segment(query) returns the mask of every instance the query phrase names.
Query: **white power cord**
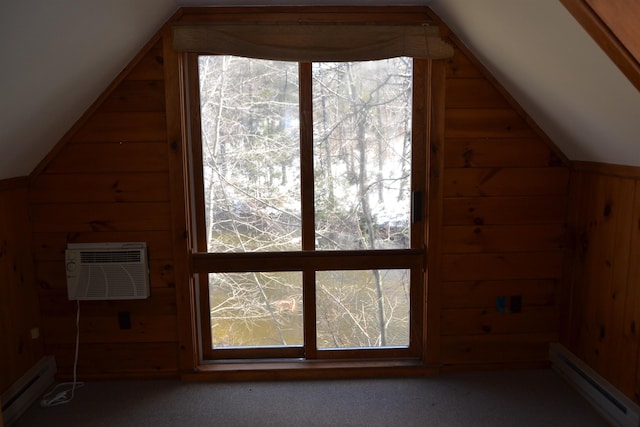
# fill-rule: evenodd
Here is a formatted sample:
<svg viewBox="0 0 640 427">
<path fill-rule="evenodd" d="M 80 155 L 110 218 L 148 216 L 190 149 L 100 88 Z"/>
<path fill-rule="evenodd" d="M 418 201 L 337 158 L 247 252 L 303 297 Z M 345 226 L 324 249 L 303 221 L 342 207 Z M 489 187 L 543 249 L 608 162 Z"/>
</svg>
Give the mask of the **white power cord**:
<svg viewBox="0 0 640 427">
<path fill-rule="evenodd" d="M 77 368 L 79 349 L 79 339 L 80 331 L 79 327 L 80 321 L 80 301 L 77 299 L 76 330 L 76 340 L 73 373 L 73 382 L 61 383 L 57 385 L 50 391 L 44 395 L 41 401 L 41 406 L 46 406 L 46 407 L 59 405 L 68 403 L 73 400 L 76 388 L 82 387 L 85 384 L 81 382 L 77 382 Z"/>
</svg>

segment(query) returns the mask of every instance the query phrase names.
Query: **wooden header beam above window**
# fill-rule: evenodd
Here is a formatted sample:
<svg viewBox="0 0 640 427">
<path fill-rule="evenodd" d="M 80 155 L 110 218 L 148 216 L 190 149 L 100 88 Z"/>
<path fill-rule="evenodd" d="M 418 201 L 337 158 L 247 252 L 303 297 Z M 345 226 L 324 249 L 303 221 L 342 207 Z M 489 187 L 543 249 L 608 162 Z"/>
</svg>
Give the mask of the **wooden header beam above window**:
<svg viewBox="0 0 640 427">
<path fill-rule="evenodd" d="M 319 61 L 347 61 L 372 60 L 403 56 L 432 59 L 445 59 L 453 56 L 453 47 L 440 38 L 438 26 L 426 24 L 396 25 L 311 23 L 261 24 L 239 23 L 204 23 L 180 22 L 173 25 L 173 46 L 176 51 L 215 54 L 224 54 L 265 59 L 306 62 Z"/>
</svg>

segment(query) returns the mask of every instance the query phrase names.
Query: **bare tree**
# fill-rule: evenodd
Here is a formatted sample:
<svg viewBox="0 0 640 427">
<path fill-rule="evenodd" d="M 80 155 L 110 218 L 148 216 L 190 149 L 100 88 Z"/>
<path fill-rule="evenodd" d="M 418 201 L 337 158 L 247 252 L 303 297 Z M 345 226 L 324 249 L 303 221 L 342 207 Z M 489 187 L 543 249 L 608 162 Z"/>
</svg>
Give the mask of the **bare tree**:
<svg viewBox="0 0 640 427">
<path fill-rule="evenodd" d="M 200 83 L 207 242 L 209 252 L 300 250 L 301 232 L 298 96 L 297 64 L 220 56 L 202 56 L 200 62 Z M 410 169 L 411 61 L 403 57 L 391 60 L 359 63 L 320 63 L 313 66 L 315 211 L 316 250 L 408 248 Z M 372 270 L 360 272 L 336 272 L 317 275 L 318 342 L 330 347 L 373 347 L 408 343 L 408 272 Z M 288 345 L 299 339 L 291 330 L 301 326 L 301 277 L 285 273 L 210 274 L 210 306 L 214 345 L 247 346 L 254 342 L 248 331 L 267 327 L 273 345 Z"/>
</svg>

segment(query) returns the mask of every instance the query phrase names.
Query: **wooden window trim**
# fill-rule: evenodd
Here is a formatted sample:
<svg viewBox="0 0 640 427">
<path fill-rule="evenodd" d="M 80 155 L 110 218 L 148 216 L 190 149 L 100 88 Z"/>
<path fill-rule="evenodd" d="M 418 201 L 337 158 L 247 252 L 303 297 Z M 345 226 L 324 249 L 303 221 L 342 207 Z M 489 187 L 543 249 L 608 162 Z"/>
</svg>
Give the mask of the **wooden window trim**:
<svg viewBox="0 0 640 427">
<path fill-rule="evenodd" d="M 254 363 L 259 363 L 259 358 L 286 357 L 313 360 L 351 360 L 355 363 L 374 358 L 383 358 L 389 361 L 403 359 L 421 361 L 425 351 L 424 326 L 426 295 L 424 274 L 426 259 L 424 223 L 426 219 L 426 210 L 423 202 L 421 225 L 412 227 L 412 249 L 403 250 L 343 251 L 313 251 L 313 241 L 303 240 L 303 250 L 299 252 L 211 254 L 206 252 L 205 227 L 196 226 L 204 223 L 204 209 L 202 182 L 202 164 L 199 107 L 199 89 L 197 83 L 197 54 L 186 54 L 185 73 L 188 79 L 187 92 L 191 126 L 190 131 L 192 150 L 191 168 L 193 227 L 194 245 L 190 260 L 191 273 L 196 276 L 200 294 L 205 296 L 208 289 L 208 272 L 253 271 L 301 271 L 305 277 L 305 329 L 306 354 L 297 347 L 269 349 L 252 349 L 246 353 L 235 349 L 227 350 L 217 349 L 215 357 L 224 359 L 227 354 L 235 359 L 257 358 Z M 307 297 L 313 293 L 311 276 L 317 271 L 328 270 L 368 269 L 403 268 L 411 269 L 411 305 L 410 346 L 406 348 L 369 348 L 361 350 L 317 350 L 315 344 L 315 299 Z M 414 59 L 414 76 L 412 158 L 413 167 L 412 191 L 422 191 L 426 196 L 427 122 L 428 98 L 423 80 L 430 60 Z M 211 342 L 210 328 L 205 320 L 200 319 L 201 342 Z M 302 99 L 301 121 L 311 122 L 311 106 L 306 107 Z M 202 364 L 213 360 L 211 351 L 203 346 L 200 350 Z M 303 183 L 303 200 L 313 200 L 313 187 Z M 205 298 L 200 298 L 200 313 L 206 313 L 208 303 Z M 301 138 L 312 138 L 312 129 L 307 125 L 308 135 L 302 134 Z M 300 156 L 312 156 L 312 152 L 303 150 Z M 311 63 L 301 63 L 300 68 L 310 67 Z M 301 79 L 301 85 L 312 84 Z M 313 228 L 314 221 L 307 222 Z M 307 368 L 314 365 L 304 364 Z"/>
<path fill-rule="evenodd" d="M 189 257 L 191 267 L 194 268 L 191 272 L 196 274 L 196 266 L 200 263 L 205 264 L 212 262 L 210 258 L 210 254 L 197 253 L 199 252 L 198 246 L 202 244 L 205 240 L 203 239 L 198 239 L 194 234 L 194 245 L 195 253 Z M 426 161 L 424 160 L 428 152 L 427 147 L 428 146 L 427 141 L 428 136 L 424 134 L 423 139 L 424 143 L 419 146 L 415 142 L 415 137 L 414 140 L 414 157 L 416 156 L 416 152 L 421 151 L 417 148 L 424 149 L 423 153 L 418 156 L 423 159 L 417 163 L 414 159 L 414 167 L 420 166 L 424 165 L 426 169 Z M 375 361 L 369 362 L 363 362 L 354 361 L 346 363 L 350 366 L 355 366 L 353 367 L 361 366 L 363 367 L 376 365 L 376 369 L 383 365 L 393 366 L 396 362 Z M 424 103 L 425 99 L 417 100 L 414 96 L 414 114 L 420 114 L 424 118 L 423 122 L 427 122 L 428 116 L 426 113 L 427 107 L 423 105 L 417 107 L 415 103 Z M 422 262 L 426 263 L 426 254 L 424 249 L 416 249 L 406 253 L 413 258 L 422 257 Z M 420 248 L 424 248 L 425 244 L 425 233 L 424 231 L 425 227 L 412 227 L 414 233 L 420 235 L 419 240 L 421 244 Z M 425 198 L 425 202 L 423 208 L 423 218 L 426 218 L 426 205 L 427 199 L 426 194 L 426 181 L 419 183 L 412 183 L 413 188 L 417 188 L 422 187 Z M 300 367 L 300 369 L 307 369 L 311 366 L 314 366 L 314 371 L 321 366 L 329 366 L 318 363 L 310 365 L 307 361 L 306 363 L 293 364 Z M 428 133 L 426 123 L 422 123 L 414 127 L 414 132 L 419 133 Z M 191 207 L 193 211 L 192 216 L 193 216 L 192 221 L 197 221 L 196 217 L 200 214 L 200 209 Z M 421 363 L 415 362 L 408 362 L 407 367 L 408 365 L 412 371 L 415 367 L 423 366 Z M 259 369 L 256 365 L 260 363 L 252 361 L 249 370 Z M 200 366 L 201 369 L 210 370 L 210 365 L 205 363 Z M 285 365 L 280 363 L 276 363 L 272 368 L 276 369 Z M 189 97 L 187 102 L 192 105 L 194 104 L 193 98 Z M 186 70 L 193 72 L 193 67 L 187 67 Z M 286 262 L 290 262 L 297 256 L 293 256 Z M 200 136 L 196 133 L 192 133 L 191 137 Z M 198 111 L 200 110 L 191 108 L 191 115 L 194 111 Z M 421 108 L 422 113 L 418 113 L 416 108 Z M 424 342 L 424 337 L 420 335 L 419 339 Z M 424 310 L 421 310 L 420 316 L 424 316 Z M 428 79 L 425 79 L 424 83 L 428 85 Z M 188 92 L 186 88 L 191 86 L 185 86 L 185 94 Z M 423 60 L 425 64 L 432 61 Z M 304 274 L 312 274 L 305 270 Z M 420 292 L 425 292 L 427 291 L 421 288 Z M 362 19 L 359 12 L 358 20 Z M 331 362 L 331 366 L 338 366 Z M 277 257 L 281 257 L 282 254 L 277 254 Z M 286 364 L 292 361 L 282 362 Z M 412 234 L 412 241 L 414 241 L 414 237 Z M 305 120 L 304 116 L 300 119 Z M 331 255 L 323 255 L 329 257 Z M 333 20 L 333 17 L 328 18 Z M 311 199 L 313 196 L 311 192 Z M 283 258 L 286 259 L 287 255 Z M 188 17 L 192 19 L 192 16 Z M 193 145 L 199 145 L 198 143 Z M 217 363 L 223 363 L 222 361 Z M 235 366 L 239 366 L 237 363 Z M 405 366 L 403 361 L 402 364 Z"/>
</svg>

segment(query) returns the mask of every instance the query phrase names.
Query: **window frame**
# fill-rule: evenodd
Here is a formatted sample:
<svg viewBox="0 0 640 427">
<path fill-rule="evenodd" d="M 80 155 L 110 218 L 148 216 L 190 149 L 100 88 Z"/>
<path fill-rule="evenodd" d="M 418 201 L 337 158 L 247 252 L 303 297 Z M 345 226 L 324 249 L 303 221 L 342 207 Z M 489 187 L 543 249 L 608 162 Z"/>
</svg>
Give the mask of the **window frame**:
<svg viewBox="0 0 640 427">
<path fill-rule="evenodd" d="M 407 249 L 381 250 L 315 251 L 313 237 L 315 233 L 313 179 L 313 133 L 311 81 L 311 62 L 299 63 L 300 77 L 300 142 L 301 154 L 303 238 L 301 251 L 277 252 L 224 253 L 208 253 L 206 246 L 206 225 L 205 219 L 198 67 L 198 53 L 186 53 L 184 62 L 189 124 L 187 130 L 190 149 L 189 166 L 191 185 L 190 203 L 191 202 L 193 246 L 191 256 L 191 271 L 196 279 L 197 311 L 201 360 L 205 362 L 242 359 L 323 360 L 347 359 L 351 360 L 390 359 L 423 359 L 424 353 L 426 290 L 426 224 L 427 142 L 428 117 L 426 76 L 430 60 L 413 58 L 412 127 L 412 166 L 411 189 L 423 195 L 421 204 L 412 206 L 411 247 Z M 316 344 L 315 271 L 346 270 L 389 269 L 393 268 L 410 269 L 410 341 L 408 347 L 371 348 L 318 350 Z M 247 272 L 252 271 L 301 271 L 303 276 L 304 345 L 300 346 L 274 347 L 258 347 L 210 349 L 211 335 L 208 294 L 208 273 Z M 303 165 L 311 165 L 310 170 Z"/>
</svg>

